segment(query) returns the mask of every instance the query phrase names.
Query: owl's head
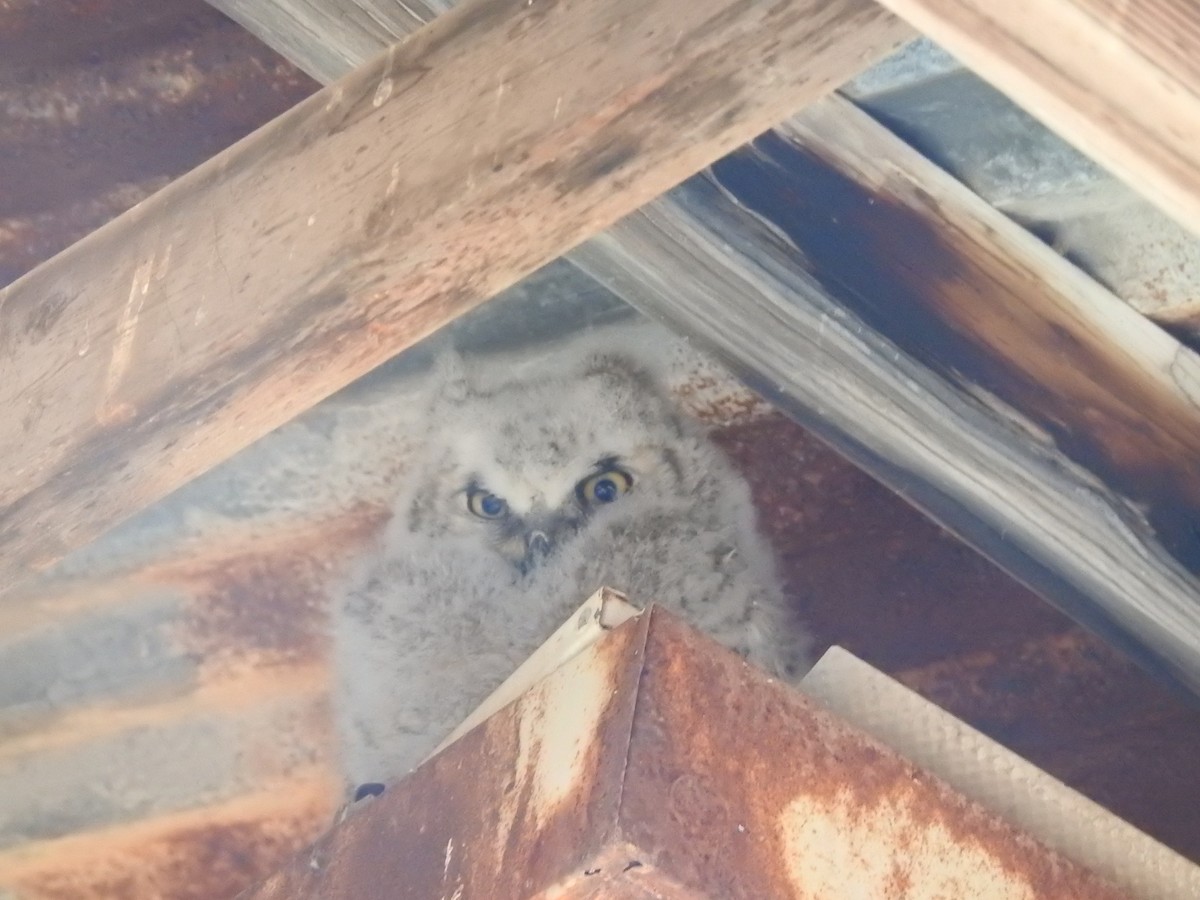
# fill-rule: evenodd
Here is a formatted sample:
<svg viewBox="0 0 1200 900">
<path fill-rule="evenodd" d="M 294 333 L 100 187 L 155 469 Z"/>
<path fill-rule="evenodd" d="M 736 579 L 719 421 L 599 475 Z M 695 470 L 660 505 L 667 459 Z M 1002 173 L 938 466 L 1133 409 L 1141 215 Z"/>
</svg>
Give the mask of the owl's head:
<svg viewBox="0 0 1200 900">
<path fill-rule="evenodd" d="M 687 462 L 696 439 L 650 375 L 624 357 L 595 356 L 572 368 L 549 375 L 516 378 L 495 363 L 470 372 L 457 357 L 442 362 L 428 417 L 432 433 L 425 464 L 414 469 L 410 490 L 403 496 L 396 515 L 406 517 L 408 532 L 476 540 L 525 572 L 567 542 L 594 517 L 615 515 L 688 492 Z"/>
</svg>

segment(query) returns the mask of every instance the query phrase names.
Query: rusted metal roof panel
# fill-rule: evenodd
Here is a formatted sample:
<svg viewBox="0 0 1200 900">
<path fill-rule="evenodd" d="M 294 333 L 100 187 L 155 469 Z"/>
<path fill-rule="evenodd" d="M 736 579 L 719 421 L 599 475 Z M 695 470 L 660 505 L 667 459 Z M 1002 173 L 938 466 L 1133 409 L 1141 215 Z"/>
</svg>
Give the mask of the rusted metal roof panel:
<svg viewBox="0 0 1200 900">
<path fill-rule="evenodd" d="M 1023 834 L 794 691 L 770 679 L 672 616 L 654 608 L 602 638 L 501 711 L 360 810 L 262 886 L 243 895 L 249 900 L 284 898 L 576 897 L 895 898 L 943 896 L 1106 900 L 1123 893 Z"/>
</svg>

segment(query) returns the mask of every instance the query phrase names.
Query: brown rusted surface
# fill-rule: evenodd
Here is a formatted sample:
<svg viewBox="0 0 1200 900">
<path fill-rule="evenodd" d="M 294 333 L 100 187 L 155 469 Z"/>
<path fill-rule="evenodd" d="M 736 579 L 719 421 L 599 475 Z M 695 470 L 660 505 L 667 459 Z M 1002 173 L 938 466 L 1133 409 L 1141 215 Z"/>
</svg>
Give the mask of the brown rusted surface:
<svg viewBox="0 0 1200 900">
<path fill-rule="evenodd" d="M 204 810 L 151 820 L 127 827 L 60 840 L 18 857 L 0 860 L 5 873 L 5 886 L 22 900 L 113 900 L 117 898 L 171 898 L 175 900 L 217 900 L 231 896 L 243 885 L 285 862 L 297 845 L 312 839 L 329 819 L 333 781 L 292 784 L 288 789 L 241 799 Z"/>
<path fill-rule="evenodd" d="M 761 520 L 782 558 L 789 596 L 825 646 L 837 644 L 890 673 L 921 666 L 988 647 L 998 654 L 1010 653 L 1029 639 L 1029 635 L 1070 629 L 1069 621 L 953 536 L 925 518 L 881 484 L 853 466 L 810 433 L 778 413 L 767 418 L 721 431 L 715 437 L 749 480 Z"/>
<path fill-rule="evenodd" d="M 1000 736 L 1003 744 L 1029 743 L 1029 723 L 1034 717 L 1067 716 L 1078 733 L 1096 736 L 1112 729 L 1114 721 L 1136 721 L 1144 723 L 1179 711 L 1168 694 L 1149 696 L 1133 675 L 1138 671 L 1131 662 L 1096 637 L 1076 628 L 1044 635 L 1006 649 L 986 648 L 925 666 L 900 671 L 896 678 L 949 712 L 970 714 L 978 728 Z M 1034 739 L 1049 747 L 1063 739 L 1050 731 Z M 1042 685 L 1054 690 L 1036 691 Z"/>
<path fill-rule="evenodd" d="M 239 538 L 237 525 L 233 522 L 218 545 L 199 555 L 147 569 L 142 576 L 150 581 L 184 588 L 192 599 L 178 635 L 183 645 L 212 668 L 238 661 L 266 664 L 324 661 L 328 601 L 347 558 L 358 556 L 387 515 L 379 508 L 365 504 L 342 515 L 309 524 L 277 528 L 272 532 Z"/>
<path fill-rule="evenodd" d="M 669 614 L 653 609 L 602 638 L 523 697 L 368 804 L 246 898 L 487 896 L 514 897 L 676 896 L 841 898 L 849 891 L 882 899 L 944 895 L 1112 900 L 1123 895 L 820 709 L 793 690 L 770 679 Z"/>
<path fill-rule="evenodd" d="M 317 85 L 199 0 L 166 0 L 148 5 L 119 0 L 82 3 L 29 0 L 0 8 L 0 182 L 0 287 L 16 278 L 315 91 Z"/>
<path fill-rule="evenodd" d="M 351 815 L 346 821 L 245 897 L 258 900 L 337 896 L 364 898 L 499 897 L 532 896 L 568 877 L 594 868 L 592 859 L 614 838 L 622 780 L 648 618 L 618 629 L 573 659 L 531 691 Z"/>
<path fill-rule="evenodd" d="M 659 866 L 669 870 L 680 883 L 722 898 L 871 896 L 880 898 L 947 895 L 1101 898 L 1121 895 L 1009 827 L 874 741 L 851 729 L 787 687 L 767 681 L 733 654 L 695 637 L 678 619 L 655 612 L 650 633 L 622 803 L 622 831 Z"/>
<path fill-rule="evenodd" d="M 817 637 L 817 652 L 838 643 L 1194 861 L 1200 861 L 1200 812 L 1194 800 L 1200 790 L 1200 776 L 1189 760 L 1200 739 L 1200 713 L 1117 652 L 1069 620 L 799 426 L 777 415 L 720 431 L 717 438 L 750 481 L 763 526 L 780 555 L 788 592 Z"/>
</svg>

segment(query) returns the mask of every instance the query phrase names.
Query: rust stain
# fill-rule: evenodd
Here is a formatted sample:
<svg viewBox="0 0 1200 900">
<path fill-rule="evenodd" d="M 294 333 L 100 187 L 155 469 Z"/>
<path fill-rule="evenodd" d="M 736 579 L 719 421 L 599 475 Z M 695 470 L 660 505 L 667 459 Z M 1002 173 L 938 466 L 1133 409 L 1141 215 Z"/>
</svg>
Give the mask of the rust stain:
<svg viewBox="0 0 1200 900">
<path fill-rule="evenodd" d="M 676 618 L 655 610 L 621 628 L 550 678 L 581 704 L 600 697 L 605 709 L 596 722 L 574 722 L 544 683 L 368 804 L 249 895 L 257 900 L 327 896 L 447 897 L 452 896 L 558 897 L 713 896 L 736 898 L 806 896 L 834 898 L 866 871 L 864 895 L 903 898 L 915 891 L 962 890 L 971 895 L 1115 900 L 1122 895 L 1100 880 L 1051 852 L 794 692 L 748 667 L 741 658 L 697 634 Z M 580 742 L 567 752 L 543 752 L 563 723 Z M 559 778 L 565 759 L 574 772 L 546 804 L 540 782 Z M 596 684 L 588 680 L 589 670 L 603 674 Z"/>
<path fill-rule="evenodd" d="M 715 437 L 750 483 L 762 526 L 779 554 L 788 595 L 816 637 L 817 652 L 835 643 L 846 648 L 1192 860 L 1200 860 L 1200 815 L 1194 802 L 1199 783 L 1188 755 L 1200 742 L 1200 715 L 1126 658 L 1080 628 L 1006 574 L 785 417 L 777 414 L 717 431 Z"/>
<path fill-rule="evenodd" d="M 33 853 L 21 852 L 0 857 L 0 884 L 18 892 L 22 900 L 110 900 L 114 898 L 154 897 L 163 900 L 208 900 L 231 897 L 279 866 L 298 844 L 311 839 L 329 820 L 333 803 L 332 780 L 320 779 L 290 784 L 287 789 L 246 797 L 206 809 L 141 822 L 136 825 L 50 842 Z"/>
<path fill-rule="evenodd" d="M 696 374 L 674 389 L 674 396 L 689 413 L 709 426 L 729 426 L 765 416 L 772 408 L 761 397 L 747 389 L 731 390 L 729 384 L 709 375 Z"/>
<path fill-rule="evenodd" d="M 208 716 L 215 712 L 231 715 L 253 714 L 255 710 L 284 699 L 301 700 L 313 712 L 312 721 L 300 722 L 301 731 L 314 736 L 314 744 L 322 744 L 328 731 L 327 695 L 330 672 L 323 665 L 240 669 L 224 679 L 211 678 L 186 695 L 141 704 L 86 706 L 72 709 L 54 717 L 47 726 L 6 737 L 0 744 L 0 760 L 12 760 L 96 741 L 127 730 L 172 728 L 190 719 Z M 332 755 L 322 747 L 325 757 Z"/>
<path fill-rule="evenodd" d="M 497 714 L 366 805 L 247 896 L 256 900 L 333 896 L 420 898 L 463 896 L 525 897 L 592 867 L 591 859 L 613 833 L 640 663 L 639 648 L 646 629 L 637 621 L 616 631 L 517 702 Z M 581 684 L 601 703 L 594 718 L 575 719 L 570 689 Z"/>
<path fill-rule="evenodd" d="M 654 612 L 622 801 L 622 832 L 683 885 L 720 897 L 832 896 L 821 873 L 831 864 L 820 844 L 788 839 L 788 824 L 798 801 L 807 813 L 858 827 L 869 822 L 873 830 L 864 869 L 888 863 L 888 882 L 903 891 L 875 896 L 904 897 L 907 883 L 929 886 L 939 883 L 942 862 L 929 854 L 931 836 L 961 855 L 955 867 L 968 886 L 972 855 L 984 871 L 1003 871 L 1009 891 L 1028 890 L 1031 897 L 1117 898 L 1120 893 L 1003 823 L 871 739 L 861 735 L 799 695 L 751 670 L 739 657 L 706 641 L 702 645 L 678 619 Z M 696 685 L 705 685 L 704 702 L 696 703 Z M 852 835 L 838 831 L 837 842 L 851 842 Z M 706 829 L 710 839 L 697 843 L 695 834 Z"/>
<path fill-rule="evenodd" d="M 193 597 L 180 630 L 181 642 L 213 669 L 236 661 L 252 661 L 271 664 L 321 662 L 325 657 L 329 588 L 346 562 L 360 554 L 387 515 L 380 508 L 365 504 L 337 517 L 260 536 L 255 540 L 206 548 L 201 556 L 150 568 L 140 575 L 146 580 L 184 588 Z"/>
<path fill-rule="evenodd" d="M 196 0 L 163 0 L 148 6 L 124 0 L 98 0 L 67 4 L 34 0 L 0 13 L 0 111 L 7 111 L 0 147 L 5 190 L 0 198 L 0 286 L 7 284 L 177 177 L 207 159 L 316 90 L 317 85 L 219 13 Z"/>
</svg>

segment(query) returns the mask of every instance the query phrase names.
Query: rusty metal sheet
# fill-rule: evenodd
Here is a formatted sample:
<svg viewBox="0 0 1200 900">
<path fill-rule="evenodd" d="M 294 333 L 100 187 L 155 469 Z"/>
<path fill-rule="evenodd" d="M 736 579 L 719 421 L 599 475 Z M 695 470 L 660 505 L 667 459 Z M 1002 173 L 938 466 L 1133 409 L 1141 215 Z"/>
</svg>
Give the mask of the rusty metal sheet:
<svg viewBox="0 0 1200 900">
<path fill-rule="evenodd" d="M 801 682 L 802 691 L 847 722 L 886 743 L 929 772 L 1075 862 L 1108 879 L 1130 895 L 1145 900 L 1194 900 L 1200 896 L 1200 868 L 1020 757 L 841 648 L 836 647 L 827 652 Z"/>
<path fill-rule="evenodd" d="M 244 896 L 248 900 L 323 898 L 543 897 L 900 898 L 940 896 L 1114 900 L 1122 893 L 1012 827 L 786 686 L 775 682 L 664 611 L 653 608 L 578 654 L 526 694 L 349 817 L 288 867 Z"/>
</svg>

